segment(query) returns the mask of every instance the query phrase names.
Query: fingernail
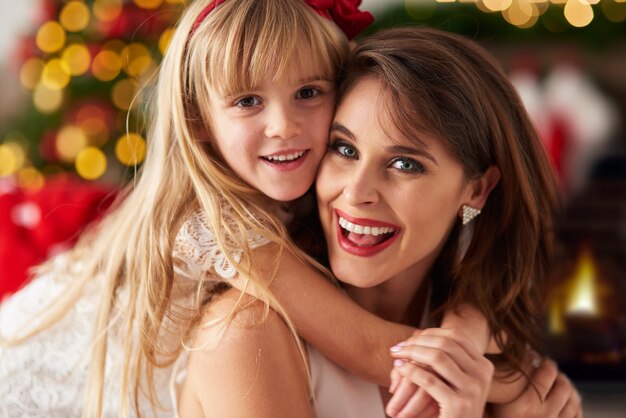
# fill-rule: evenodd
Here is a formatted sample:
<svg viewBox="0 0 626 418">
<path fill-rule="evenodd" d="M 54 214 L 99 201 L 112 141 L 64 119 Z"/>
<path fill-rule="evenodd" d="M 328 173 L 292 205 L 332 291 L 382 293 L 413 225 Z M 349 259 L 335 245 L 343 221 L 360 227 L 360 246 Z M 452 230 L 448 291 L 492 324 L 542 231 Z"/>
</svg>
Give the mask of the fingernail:
<svg viewBox="0 0 626 418">
<path fill-rule="evenodd" d="M 390 350 L 392 352 L 398 352 L 400 351 L 407 345 L 406 342 L 401 342 L 391 347 Z"/>
<path fill-rule="evenodd" d="M 394 367 L 396 368 L 400 368 L 405 365 L 405 361 L 401 359 L 395 359 L 393 363 Z"/>
</svg>

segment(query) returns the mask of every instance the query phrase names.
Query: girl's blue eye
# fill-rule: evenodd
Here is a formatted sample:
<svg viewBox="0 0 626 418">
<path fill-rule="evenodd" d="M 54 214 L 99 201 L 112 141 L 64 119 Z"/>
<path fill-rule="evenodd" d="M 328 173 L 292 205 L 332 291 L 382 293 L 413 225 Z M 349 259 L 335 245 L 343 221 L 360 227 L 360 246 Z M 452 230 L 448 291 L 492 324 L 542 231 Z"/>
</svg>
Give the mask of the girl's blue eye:
<svg viewBox="0 0 626 418">
<path fill-rule="evenodd" d="M 331 148 L 335 150 L 339 155 L 345 158 L 356 158 L 357 156 L 357 152 L 355 148 L 345 142 L 337 141 L 331 145 Z"/>
<path fill-rule="evenodd" d="M 309 99 L 315 97 L 320 94 L 320 93 L 319 89 L 311 87 L 307 87 L 300 90 L 298 92 L 297 97 L 301 99 Z"/>
<path fill-rule="evenodd" d="M 391 165 L 394 168 L 400 171 L 407 172 L 417 173 L 421 173 L 425 171 L 424 166 L 417 161 L 410 158 L 403 157 L 399 157 L 394 160 Z"/>
<path fill-rule="evenodd" d="M 235 105 L 239 107 L 245 107 L 243 108 L 257 106 L 261 104 L 261 102 L 259 98 L 254 96 L 248 96 L 238 99 L 235 103 Z"/>
</svg>

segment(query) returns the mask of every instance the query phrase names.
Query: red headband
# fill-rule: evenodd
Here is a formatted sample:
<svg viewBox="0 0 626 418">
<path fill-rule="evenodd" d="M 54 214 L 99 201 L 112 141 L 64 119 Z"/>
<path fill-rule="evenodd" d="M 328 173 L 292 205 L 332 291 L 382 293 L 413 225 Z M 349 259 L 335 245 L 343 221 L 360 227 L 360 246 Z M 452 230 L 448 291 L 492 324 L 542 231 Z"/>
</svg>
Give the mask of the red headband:
<svg viewBox="0 0 626 418">
<path fill-rule="evenodd" d="M 352 39 L 360 33 L 373 22 L 374 18 L 369 12 L 358 10 L 361 0 L 304 0 L 307 4 L 311 6 L 316 13 L 332 21 L 344 32 L 348 39 Z M 192 26 L 189 37 L 193 34 L 209 13 L 226 0 L 214 0 L 202 11 Z"/>
</svg>

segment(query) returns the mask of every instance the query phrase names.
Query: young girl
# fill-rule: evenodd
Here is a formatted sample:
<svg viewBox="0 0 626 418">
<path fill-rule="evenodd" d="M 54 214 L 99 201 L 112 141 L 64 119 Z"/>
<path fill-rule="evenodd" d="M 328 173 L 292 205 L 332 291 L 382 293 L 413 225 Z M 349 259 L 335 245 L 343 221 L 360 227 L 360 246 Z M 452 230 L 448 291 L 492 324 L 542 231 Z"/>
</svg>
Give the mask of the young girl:
<svg viewBox="0 0 626 418">
<path fill-rule="evenodd" d="M 171 399 L 168 390 L 172 367 L 208 310 L 221 308 L 210 300 L 234 287 L 243 290 L 224 316 L 231 318 L 242 305 L 260 301 L 282 315 L 297 347 L 296 331 L 328 357 L 366 379 L 387 385 L 391 364 L 387 347 L 409 336 L 414 329 L 379 319 L 351 302 L 326 279 L 326 274 L 290 241 L 284 224 L 296 215 L 291 203 L 311 187 L 319 162 L 326 150 L 328 129 L 334 109 L 334 80 L 348 52 L 348 41 L 332 21 L 352 37 L 370 22 L 370 16 L 357 10 L 358 1 L 324 2 L 309 0 L 197 0 L 186 10 L 161 66 L 149 134 L 148 156 L 135 183 L 127 187 L 115 208 L 72 249 L 39 267 L 32 282 L 0 306 L 0 334 L 4 343 L 0 353 L 0 415 L 38 417 L 171 415 Z M 467 320 L 475 327 L 478 344 L 486 345 L 487 332 L 481 321 Z M 256 296 L 251 302 L 245 293 Z"/>
</svg>

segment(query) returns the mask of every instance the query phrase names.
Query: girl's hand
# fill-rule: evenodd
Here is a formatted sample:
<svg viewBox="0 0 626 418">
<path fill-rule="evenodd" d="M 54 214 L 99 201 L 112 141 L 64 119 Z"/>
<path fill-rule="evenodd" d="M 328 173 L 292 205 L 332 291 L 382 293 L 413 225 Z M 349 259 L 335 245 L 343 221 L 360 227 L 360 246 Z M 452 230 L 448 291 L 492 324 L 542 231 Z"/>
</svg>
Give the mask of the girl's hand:
<svg viewBox="0 0 626 418">
<path fill-rule="evenodd" d="M 435 400 L 439 409 L 439 413 L 433 407 L 427 411 L 408 411 L 406 407 L 398 413 L 394 417 L 416 416 L 411 414 L 420 413 L 420 417 L 460 418 L 482 417 L 494 372 L 494 365 L 480 353 L 473 342 L 463 335 L 450 329 L 431 328 L 390 349 L 392 356 L 401 361 L 395 363 L 397 372 L 418 386 Z M 399 385 L 389 403 L 393 403 L 396 396 L 402 396 Z"/>
<path fill-rule="evenodd" d="M 541 364 L 532 375 L 532 379 L 535 386 L 529 384 L 522 394 L 515 400 L 506 404 L 493 404 L 488 407 L 490 418 L 506 418 L 510 417 L 529 418 L 582 418 L 582 407 L 581 398 L 576 389 L 566 376 L 559 372 L 554 362 L 548 359 L 544 359 Z"/>
<path fill-rule="evenodd" d="M 392 417 L 407 418 L 435 418 L 438 416 L 439 408 L 437 403 L 429 394 L 407 378 L 402 376 L 398 370 L 393 369 L 391 373 L 391 384 L 389 391 L 394 395 L 386 405 L 386 414 Z"/>
</svg>

